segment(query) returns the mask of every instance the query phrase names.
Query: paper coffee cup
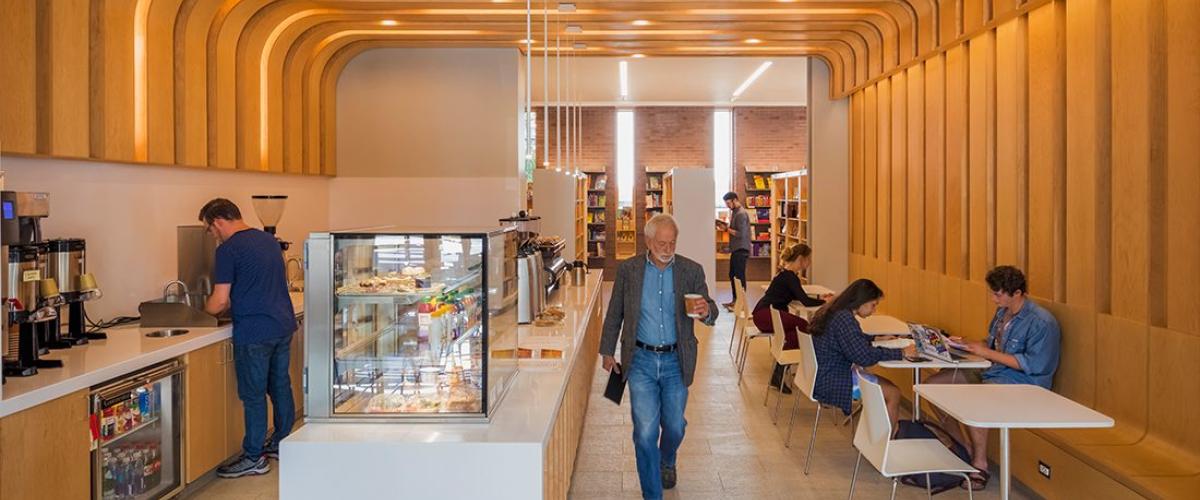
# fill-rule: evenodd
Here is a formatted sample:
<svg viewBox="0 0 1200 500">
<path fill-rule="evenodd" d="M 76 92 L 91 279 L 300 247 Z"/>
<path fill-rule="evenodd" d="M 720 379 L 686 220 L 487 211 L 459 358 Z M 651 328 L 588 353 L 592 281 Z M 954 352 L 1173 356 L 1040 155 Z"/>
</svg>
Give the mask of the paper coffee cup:
<svg viewBox="0 0 1200 500">
<path fill-rule="evenodd" d="M 685 294 L 684 296 L 686 309 L 688 312 L 688 316 L 692 318 L 700 318 L 701 316 L 692 312 L 694 302 L 697 301 L 703 300 L 703 296 L 699 294 Z"/>
</svg>

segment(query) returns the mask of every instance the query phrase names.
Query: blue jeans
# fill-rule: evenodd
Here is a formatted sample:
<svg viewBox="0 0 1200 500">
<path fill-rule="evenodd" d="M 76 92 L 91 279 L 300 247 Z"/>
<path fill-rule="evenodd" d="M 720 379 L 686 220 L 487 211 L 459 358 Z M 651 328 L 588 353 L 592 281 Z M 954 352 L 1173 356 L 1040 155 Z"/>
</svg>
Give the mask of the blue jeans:
<svg viewBox="0 0 1200 500">
<path fill-rule="evenodd" d="M 266 396 L 269 395 L 274 408 L 274 432 L 269 441 L 275 446 L 291 431 L 295 418 L 295 409 L 289 372 L 291 335 L 254 343 L 233 344 L 238 395 L 243 404 L 245 433 L 242 445 L 244 454 L 252 458 L 261 457 L 266 439 Z"/>
<path fill-rule="evenodd" d="M 643 498 L 650 500 L 661 499 L 663 494 L 661 471 L 662 466 L 675 466 L 677 451 L 684 437 L 686 424 L 684 416 L 688 393 L 688 388 L 683 382 L 678 353 L 656 353 L 636 348 L 627 377 L 630 392 L 636 461 Z"/>
</svg>

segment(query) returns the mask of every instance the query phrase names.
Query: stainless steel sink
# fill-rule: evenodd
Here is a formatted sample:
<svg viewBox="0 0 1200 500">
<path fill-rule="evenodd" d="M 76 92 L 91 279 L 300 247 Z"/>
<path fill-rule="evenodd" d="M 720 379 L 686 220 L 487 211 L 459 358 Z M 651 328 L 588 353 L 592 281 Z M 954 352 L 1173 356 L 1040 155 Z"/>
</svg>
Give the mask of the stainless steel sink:
<svg viewBox="0 0 1200 500">
<path fill-rule="evenodd" d="M 217 327 L 219 323 L 217 318 L 187 304 L 180 302 L 168 302 L 160 299 L 141 303 L 139 307 L 140 321 L 141 326 L 145 328 L 209 327 Z"/>
<path fill-rule="evenodd" d="M 189 330 L 185 329 L 161 329 L 163 330 L 158 330 L 145 334 L 146 337 L 159 338 L 164 338 L 177 336 L 182 335 L 189 333 Z"/>
</svg>

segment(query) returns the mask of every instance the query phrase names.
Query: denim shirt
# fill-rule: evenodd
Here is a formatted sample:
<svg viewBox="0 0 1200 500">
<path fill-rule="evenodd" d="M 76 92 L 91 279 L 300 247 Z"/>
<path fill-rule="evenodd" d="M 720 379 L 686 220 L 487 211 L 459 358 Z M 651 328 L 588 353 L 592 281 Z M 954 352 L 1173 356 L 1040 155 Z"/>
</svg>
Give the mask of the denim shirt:
<svg viewBox="0 0 1200 500">
<path fill-rule="evenodd" d="M 1021 369 L 1017 370 L 995 362 L 982 374 L 983 379 L 995 383 L 1034 384 L 1050 389 L 1060 356 L 1060 328 L 1053 315 L 1030 299 L 1026 299 L 1021 309 L 1012 320 L 1004 337 L 1004 346 L 996 346 L 996 338 L 1000 331 L 1007 308 L 998 308 L 990 324 L 987 343 L 990 348 L 1012 355 L 1017 359 Z"/>
<path fill-rule="evenodd" d="M 661 270 L 652 262 L 647 253 L 641 296 L 641 305 L 637 328 L 637 339 L 645 344 L 658 346 L 675 344 L 677 340 L 676 323 L 676 305 L 673 273 L 674 267 L 674 260 Z"/>
</svg>

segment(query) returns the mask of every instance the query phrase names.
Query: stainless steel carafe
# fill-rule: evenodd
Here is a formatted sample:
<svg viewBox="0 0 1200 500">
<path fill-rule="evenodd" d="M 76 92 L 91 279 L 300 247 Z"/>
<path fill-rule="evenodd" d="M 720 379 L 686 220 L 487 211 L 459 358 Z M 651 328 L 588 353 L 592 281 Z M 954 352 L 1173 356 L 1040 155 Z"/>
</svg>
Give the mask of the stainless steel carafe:
<svg viewBox="0 0 1200 500">
<path fill-rule="evenodd" d="M 68 298 L 72 297 L 79 292 L 79 277 L 85 273 L 85 241 L 81 239 L 57 239 L 48 241 L 49 249 L 47 264 L 47 277 L 55 279 L 59 288 L 59 292 Z"/>
</svg>

